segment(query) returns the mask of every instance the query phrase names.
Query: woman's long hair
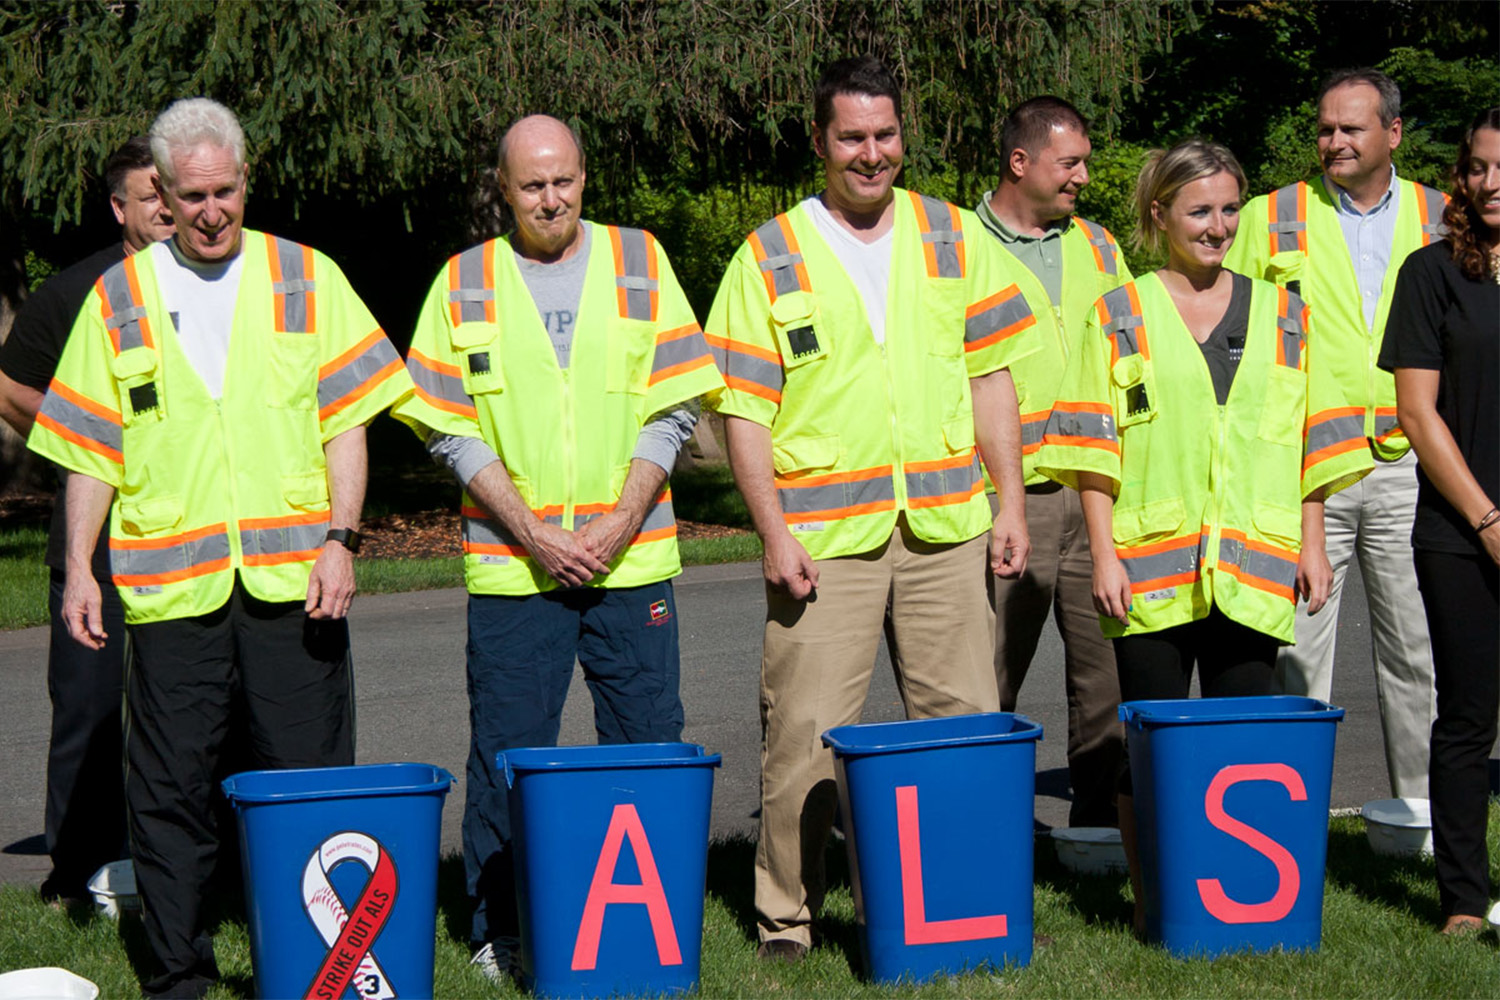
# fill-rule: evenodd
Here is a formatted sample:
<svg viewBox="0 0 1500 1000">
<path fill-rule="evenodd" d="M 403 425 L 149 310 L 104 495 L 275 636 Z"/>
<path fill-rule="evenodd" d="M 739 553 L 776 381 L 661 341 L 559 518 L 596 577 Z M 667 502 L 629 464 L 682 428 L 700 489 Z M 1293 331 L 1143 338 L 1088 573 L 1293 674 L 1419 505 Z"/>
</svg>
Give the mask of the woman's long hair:
<svg viewBox="0 0 1500 1000">
<path fill-rule="evenodd" d="M 1474 136 L 1481 129 L 1500 130 L 1500 106 L 1480 113 L 1473 121 L 1460 142 L 1457 159 L 1454 169 L 1454 193 L 1444 212 L 1443 219 L 1455 264 L 1467 279 L 1478 281 L 1489 280 L 1491 276 L 1490 249 L 1480 242 L 1482 236 L 1488 233 L 1488 227 L 1479 216 L 1465 188 L 1465 181 L 1472 153 Z"/>
</svg>

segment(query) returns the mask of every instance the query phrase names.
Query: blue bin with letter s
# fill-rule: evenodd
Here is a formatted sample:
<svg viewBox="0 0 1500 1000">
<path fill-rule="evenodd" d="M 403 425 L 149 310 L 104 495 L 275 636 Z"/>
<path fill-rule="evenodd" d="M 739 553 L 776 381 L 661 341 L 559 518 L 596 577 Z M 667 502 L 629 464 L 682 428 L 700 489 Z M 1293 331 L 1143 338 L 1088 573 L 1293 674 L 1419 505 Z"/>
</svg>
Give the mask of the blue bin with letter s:
<svg viewBox="0 0 1500 1000">
<path fill-rule="evenodd" d="M 866 974 L 877 983 L 918 982 L 979 967 L 1025 966 L 1031 959 L 1033 940 L 1033 826 L 1035 747 L 1043 728 L 1021 714 L 987 713 L 943 718 L 837 727 L 823 734 L 823 742 L 833 750 Z"/>
<path fill-rule="evenodd" d="M 1212 956 L 1236 951 L 1315 950 L 1320 946 L 1329 809 L 1336 729 L 1345 711 L 1312 698 L 1289 696 L 1128 701 L 1118 710 L 1126 725 L 1149 938 L 1177 956 Z"/>
<path fill-rule="evenodd" d="M 508 784 L 521 936 L 521 982 L 541 997 L 648 995 L 691 991 L 699 980 L 705 886 L 714 772 L 722 760 L 696 744 L 662 743 L 512 749 L 496 755 Z"/>
<path fill-rule="evenodd" d="M 442 806 L 454 779 L 445 769 L 415 762 L 344 767 L 241 772 L 221 784 L 236 812 L 240 837 L 256 997 L 363 998 L 431 997 L 433 989 L 436 895 Z"/>
</svg>

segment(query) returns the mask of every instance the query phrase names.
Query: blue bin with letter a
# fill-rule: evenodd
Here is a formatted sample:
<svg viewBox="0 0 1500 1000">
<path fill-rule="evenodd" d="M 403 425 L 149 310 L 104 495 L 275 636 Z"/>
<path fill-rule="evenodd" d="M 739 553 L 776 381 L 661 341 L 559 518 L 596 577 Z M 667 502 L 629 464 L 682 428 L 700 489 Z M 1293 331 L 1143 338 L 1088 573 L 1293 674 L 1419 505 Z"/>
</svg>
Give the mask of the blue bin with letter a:
<svg viewBox="0 0 1500 1000">
<path fill-rule="evenodd" d="M 667 743 L 512 749 L 496 755 L 508 783 L 521 938 L 522 983 L 543 998 L 684 993 L 696 987 L 699 977 L 707 857 L 714 771 L 721 759 L 695 744 Z"/>
<path fill-rule="evenodd" d="M 978 967 L 1024 966 L 1031 960 L 1033 937 L 1033 825 L 1035 746 L 1043 728 L 1020 714 L 988 713 L 944 718 L 838 727 L 823 734 L 823 742 L 833 750 L 866 974 L 877 983 L 917 982 Z"/>
<path fill-rule="evenodd" d="M 1345 711 L 1315 699 L 1290 696 L 1134 701 L 1119 706 L 1126 725 L 1145 897 L 1148 937 L 1179 957 L 1211 956 L 1234 951 L 1317 950 L 1320 942 L 1329 809 L 1336 728 Z"/>
<path fill-rule="evenodd" d="M 256 997 L 365 998 L 431 997 L 433 986 L 437 875 L 443 802 L 454 778 L 444 769 L 414 762 L 345 767 L 242 772 L 224 780 L 222 787 L 237 812 Z"/>
</svg>

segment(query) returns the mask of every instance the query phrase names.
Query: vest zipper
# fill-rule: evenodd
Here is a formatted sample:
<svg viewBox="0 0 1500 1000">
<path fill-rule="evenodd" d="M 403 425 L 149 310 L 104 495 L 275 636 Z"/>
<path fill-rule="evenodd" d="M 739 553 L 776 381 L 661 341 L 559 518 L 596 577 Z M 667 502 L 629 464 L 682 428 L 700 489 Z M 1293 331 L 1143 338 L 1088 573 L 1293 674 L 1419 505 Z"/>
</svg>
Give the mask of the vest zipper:
<svg viewBox="0 0 1500 1000">
<path fill-rule="evenodd" d="M 562 514 L 562 523 L 570 532 L 577 529 L 574 519 L 576 484 L 576 458 L 575 453 L 576 439 L 575 416 L 571 387 L 570 368 L 561 369 L 563 390 L 562 397 L 564 444 L 565 483 L 564 507 Z"/>
<path fill-rule="evenodd" d="M 907 500 L 905 486 L 904 463 L 896 411 L 896 399 L 894 385 L 891 375 L 887 345 L 883 343 L 877 345 L 879 349 L 886 383 L 889 423 L 894 455 L 896 460 L 893 466 L 893 485 L 898 504 L 896 510 L 898 515 L 907 508 Z"/>
<path fill-rule="evenodd" d="M 1215 407 L 1215 418 L 1217 426 L 1217 442 L 1212 464 L 1211 493 L 1213 500 L 1213 513 L 1208 540 L 1199 542 L 1204 546 L 1201 571 L 1209 584 L 1208 593 L 1211 604 L 1213 597 L 1213 581 L 1207 577 L 1208 564 L 1212 561 L 1212 567 L 1216 573 L 1222 528 L 1222 513 L 1224 501 L 1224 481 L 1227 426 L 1227 404 Z"/>
</svg>

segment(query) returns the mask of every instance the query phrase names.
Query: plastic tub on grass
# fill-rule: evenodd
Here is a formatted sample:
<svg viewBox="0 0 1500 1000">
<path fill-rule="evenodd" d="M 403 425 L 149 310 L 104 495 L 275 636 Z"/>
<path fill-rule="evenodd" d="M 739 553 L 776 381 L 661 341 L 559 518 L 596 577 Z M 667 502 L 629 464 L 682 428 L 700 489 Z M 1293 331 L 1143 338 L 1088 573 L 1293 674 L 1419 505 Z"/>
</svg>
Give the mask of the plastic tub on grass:
<svg viewBox="0 0 1500 1000">
<path fill-rule="evenodd" d="M 1319 949 L 1329 807 L 1336 726 L 1345 711 L 1309 697 L 1269 696 L 1265 697 L 1136 701 L 1119 706 L 1126 726 L 1146 902 L 1147 936 L 1177 956 L 1211 956 L 1239 950 Z"/>
<path fill-rule="evenodd" d="M 87 886 L 99 912 L 111 919 L 117 919 L 122 912 L 134 912 L 140 910 L 140 901 L 137 892 L 133 863 L 128 859 L 108 863 L 97 870 L 88 882 Z"/>
<path fill-rule="evenodd" d="M 256 997 L 372 998 L 431 997 L 433 988 L 437 874 L 443 801 L 454 780 L 445 769 L 418 763 L 391 763 L 348 767 L 244 772 L 227 778 L 222 787 L 237 812 Z"/>
<path fill-rule="evenodd" d="M 707 855 L 714 772 L 721 759 L 695 744 L 669 743 L 512 749 L 496 755 L 508 783 L 521 935 L 522 983 L 542 997 L 646 995 L 694 990 L 699 978 Z"/>
<path fill-rule="evenodd" d="M 1424 798 L 1392 798 L 1371 801 L 1364 804 L 1360 812 L 1365 824 L 1368 842 L 1375 853 L 1387 856 L 1404 857 L 1434 854 L 1429 800 Z"/>
<path fill-rule="evenodd" d="M 1128 864 L 1123 848 L 1119 829 L 1111 827 L 1071 827 L 1052 829 L 1051 834 L 1060 862 L 1072 872 L 1087 875 L 1108 875 L 1128 872 Z"/>
<path fill-rule="evenodd" d="M 839 727 L 822 734 L 824 743 L 833 749 L 866 973 L 875 982 L 923 981 L 980 966 L 1028 965 L 1033 943 L 1033 824 L 1035 745 L 1043 730 L 1024 715 L 989 713 L 934 719 Z"/>
<path fill-rule="evenodd" d="M 53 967 L 40 967 L 11 971 L 0 975 L 0 1000 L 96 1000 L 100 991 L 93 982 L 61 968 Z"/>
</svg>

